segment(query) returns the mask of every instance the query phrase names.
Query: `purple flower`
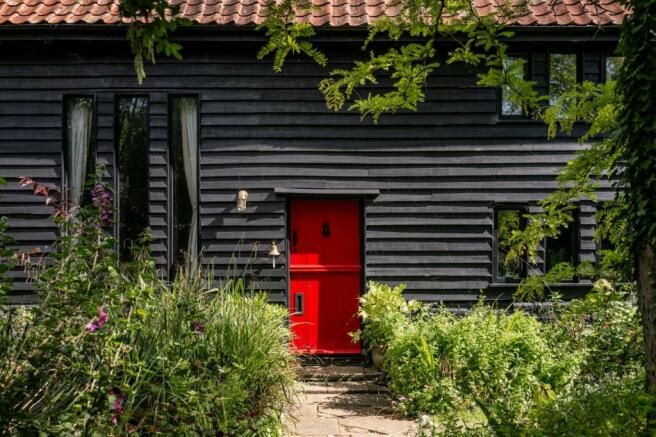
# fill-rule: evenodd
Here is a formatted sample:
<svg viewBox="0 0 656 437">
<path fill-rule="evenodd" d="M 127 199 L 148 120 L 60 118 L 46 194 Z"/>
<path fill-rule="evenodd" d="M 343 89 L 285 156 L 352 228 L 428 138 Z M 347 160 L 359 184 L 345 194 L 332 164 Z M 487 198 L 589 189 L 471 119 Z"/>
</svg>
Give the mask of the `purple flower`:
<svg viewBox="0 0 656 437">
<path fill-rule="evenodd" d="M 97 324 L 100 329 L 106 323 L 107 319 L 107 314 L 104 309 L 104 306 L 100 306 L 98 309 L 98 314 L 99 316 Z"/>
<path fill-rule="evenodd" d="M 120 415 L 123 411 L 123 401 L 125 398 L 125 396 L 117 390 L 112 388 L 108 390 L 109 399 L 112 403 L 112 407 L 115 413 L 112 417 L 112 421 L 116 426 L 120 419 Z"/>
<path fill-rule="evenodd" d="M 90 332 L 94 332 L 99 329 L 103 327 L 107 321 L 108 317 L 103 305 L 98 308 L 98 313 L 99 317 L 98 317 L 97 321 L 90 322 L 86 325 L 86 329 Z"/>
<path fill-rule="evenodd" d="M 105 188 L 102 184 L 98 183 L 93 186 L 90 192 L 92 203 L 94 207 L 100 210 L 100 214 L 101 218 L 104 222 L 108 222 L 110 218 L 110 210 L 111 200 L 109 192 Z"/>
<path fill-rule="evenodd" d="M 195 333 L 196 332 L 200 333 L 204 332 L 205 328 L 203 324 L 201 322 L 197 321 L 192 321 L 192 327 Z"/>
</svg>

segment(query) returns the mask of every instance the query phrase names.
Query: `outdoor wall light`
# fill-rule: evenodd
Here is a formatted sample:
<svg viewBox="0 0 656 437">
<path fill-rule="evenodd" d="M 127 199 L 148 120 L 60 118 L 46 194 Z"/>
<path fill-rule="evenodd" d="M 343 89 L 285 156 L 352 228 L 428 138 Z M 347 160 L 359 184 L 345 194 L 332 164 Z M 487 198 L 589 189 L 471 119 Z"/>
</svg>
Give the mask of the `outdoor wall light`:
<svg viewBox="0 0 656 437">
<path fill-rule="evenodd" d="M 239 212 L 243 212 L 246 210 L 247 206 L 248 192 L 245 190 L 241 190 L 238 192 L 237 201 L 237 209 Z"/>
<path fill-rule="evenodd" d="M 272 265 L 274 269 L 276 265 L 276 258 L 281 255 L 280 254 L 280 253 L 275 242 L 276 241 L 272 241 L 268 255 L 272 258 Z"/>
</svg>

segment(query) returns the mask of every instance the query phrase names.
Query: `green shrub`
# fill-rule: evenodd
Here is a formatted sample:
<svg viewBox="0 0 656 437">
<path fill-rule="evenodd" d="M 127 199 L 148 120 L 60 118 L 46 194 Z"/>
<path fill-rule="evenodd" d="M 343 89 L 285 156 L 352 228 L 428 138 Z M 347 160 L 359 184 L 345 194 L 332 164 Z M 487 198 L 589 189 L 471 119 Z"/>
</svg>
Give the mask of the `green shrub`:
<svg viewBox="0 0 656 437">
<path fill-rule="evenodd" d="M 397 329 L 407 323 L 409 314 L 416 306 L 416 302 L 407 302 L 403 296 L 404 284 L 393 287 L 383 283 L 369 282 L 367 292 L 360 298 L 359 315 L 363 322 L 363 328 L 350 334 L 354 342 L 358 342 L 363 337 L 365 341 L 365 345 L 368 350 L 375 346 L 386 346 L 393 337 Z"/>
<path fill-rule="evenodd" d="M 266 295 L 246 292 L 241 280 L 230 280 L 219 288 L 212 288 L 211 274 L 195 268 L 190 272 L 181 269 L 172 285 L 158 278 L 155 265 L 146 251 L 137 252 L 129 265 L 119 265 L 114 249 L 114 241 L 104 230 L 108 223 L 107 202 L 94 201 L 94 205 L 78 210 L 56 209 L 57 219 L 62 231 L 49 265 L 36 265 L 34 275 L 41 302 L 22 323 L 17 323 L 14 311 L 0 321 L 0 435 L 126 435 L 276 435 L 282 432 L 285 412 L 294 398 L 295 358 L 289 350 L 290 332 L 286 324 L 286 309 L 266 303 Z M 104 199 L 104 185 L 97 183 L 94 198 Z"/>
<path fill-rule="evenodd" d="M 647 415 L 656 406 L 644 390 L 644 373 L 620 378 L 608 375 L 601 380 L 577 383 L 576 388 L 570 392 L 560 394 L 558 398 L 536 410 L 531 435 L 538 436 L 561 436 L 565 435 L 576 436 L 630 436 L 647 435 L 645 427 Z"/>
<path fill-rule="evenodd" d="M 389 386 L 397 396 L 399 410 L 410 416 L 435 415 L 437 423 L 424 429 L 428 434 L 460 435 L 637 435 L 645 429 L 647 413 L 655 404 L 644 392 L 641 327 L 636 305 L 627 293 L 602 280 L 594 284 L 593 290 L 583 298 L 564 305 L 556 304 L 545 322 L 532 315 L 519 311 L 511 314 L 480 303 L 463 317 L 456 317 L 443 307 L 431 313 L 425 308 L 406 323 L 402 330 L 396 330 L 389 343 L 385 365 Z"/>
<path fill-rule="evenodd" d="M 463 318 L 452 317 L 443 309 L 436 314 L 413 323 L 413 327 L 392 341 L 388 351 L 386 365 L 392 389 L 401 394 L 401 408 L 407 412 L 447 413 L 454 408 L 473 409 L 483 415 L 488 426 L 497 434 L 506 435 L 517 434 L 528 425 L 528 417 L 534 404 L 553 396 L 553 392 L 569 381 L 577 360 L 564 360 L 550 349 L 542 324 L 533 317 L 522 312 L 510 314 L 495 311 L 489 307 L 480 304 Z"/>
</svg>

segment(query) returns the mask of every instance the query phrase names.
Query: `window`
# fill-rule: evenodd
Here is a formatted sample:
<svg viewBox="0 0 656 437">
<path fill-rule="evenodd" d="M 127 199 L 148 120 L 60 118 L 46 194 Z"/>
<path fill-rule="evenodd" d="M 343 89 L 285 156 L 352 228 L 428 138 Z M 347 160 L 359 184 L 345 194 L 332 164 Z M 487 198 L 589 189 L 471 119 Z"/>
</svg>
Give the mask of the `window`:
<svg viewBox="0 0 656 437">
<path fill-rule="evenodd" d="M 556 265 L 560 263 L 568 263 L 574 266 L 578 265 L 578 239 L 577 235 L 578 225 L 578 211 L 573 211 L 573 221 L 569 223 L 566 227 L 561 228 L 558 236 L 554 238 L 547 238 L 545 244 L 546 248 L 546 270 L 547 272 Z"/>
<path fill-rule="evenodd" d="M 517 100 L 517 93 L 512 86 L 504 85 L 501 91 L 501 116 L 522 116 L 523 114 L 522 108 L 520 104 Z M 522 74 L 522 78 L 526 76 L 525 65 L 526 67 L 526 60 L 522 57 L 510 56 L 504 59 L 504 71 L 508 72 L 511 74 Z"/>
<path fill-rule="evenodd" d="M 616 80 L 620 69 L 623 62 L 624 58 L 619 56 L 607 56 L 605 62 L 605 76 L 606 80 Z"/>
<path fill-rule="evenodd" d="M 577 58 L 576 54 L 549 54 L 549 99 L 550 105 L 554 105 L 560 96 L 564 93 L 571 90 L 576 86 L 577 80 Z"/>
<path fill-rule="evenodd" d="M 148 226 L 148 164 L 149 130 L 148 100 L 144 97 L 123 96 L 118 98 L 116 106 L 116 160 L 118 176 L 118 214 L 119 218 L 118 235 L 121 259 L 126 260 L 130 259 L 132 243 L 136 241 Z"/>
<path fill-rule="evenodd" d="M 65 111 L 65 156 L 64 160 L 66 193 L 68 200 L 74 203 L 79 203 L 83 201 L 84 187 L 89 175 L 94 173 L 95 161 L 95 130 L 93 108 L 93 98 L 89 96 L 69 96 L 64 99 Z"/>
<path fill-rule="evenodd" d="M 523 230 L 525 222 L 524 217 L 525 210 L 519 207 L 500 207 L 495 209 L 495 217 L 494 221 L 496 249 L 495 264 L 495 278 L 497 282 L 516 282 L 526 275 L 526 262 L 522 259 L 518 259 L 511 262 L 507 262 L 507 256 L 511 246 L 510 241 L 514 231 Z"/>
<path fill-rule="evenodd" d="M 596 223 L 596 244 L 597 252 L 604 251 L 614 250 L 615 246 L 611 240 L 611 233 L 615 233 L 615 237 L 617 240 L 617 227 L 613 226 L 618 219 L 618 215 L 621 213 L 614 201 L 602 201 L 597 204 L 597 209 L 595 217 Z"/>
<path fill-rule="evenodd" d="M 171 253 L 172 267 L 184 260 L 185 253 L 192 257 L 198 254 L 198 236 L 199 232 L 198 219 L 198 102 L 196 97 L 176 97 L 171 100 L 170 121 L 170 134 L 171 141 L 169 150 L 172 187 L 171 212 Z"/>
</svg>

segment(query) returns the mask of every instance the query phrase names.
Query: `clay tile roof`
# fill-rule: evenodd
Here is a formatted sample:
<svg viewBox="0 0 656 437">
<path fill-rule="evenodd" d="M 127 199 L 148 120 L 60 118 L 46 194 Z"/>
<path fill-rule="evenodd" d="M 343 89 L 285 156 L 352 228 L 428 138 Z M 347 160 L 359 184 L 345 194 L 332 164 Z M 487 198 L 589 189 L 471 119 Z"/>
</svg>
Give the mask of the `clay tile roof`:
<svg viewBox="0 0 656 437">
<path fill-rule="evenodd" d="M 117 0 L 0 0 L 0 24 L 115 24 L 121 22 Z M 527 7 L 517 16 L 499 18 L 509 25 L 534 26 L 555 25 L 567 26 L 606 25 L 620 25 L 627 12 L 618 0 L 528 0 Z M 392 17 L 398 13 L 398 9 L 385 7 L 392 0 L 308 0 L 314 5 L 312 9 L 298 12 L 298 21 L 309 22 L 316 26 L 359 26 L 366 25 L 385 15 Z M 262 4 L 268 0 L 170 0 L 181 5 L 180 14 L 196 24 L 217 24 L 252 25 L 259 24 L 264 20 Z M 501 17 L 504 0 L 472 0 L 479 15 L 494 14 Z"/>
</svg>

